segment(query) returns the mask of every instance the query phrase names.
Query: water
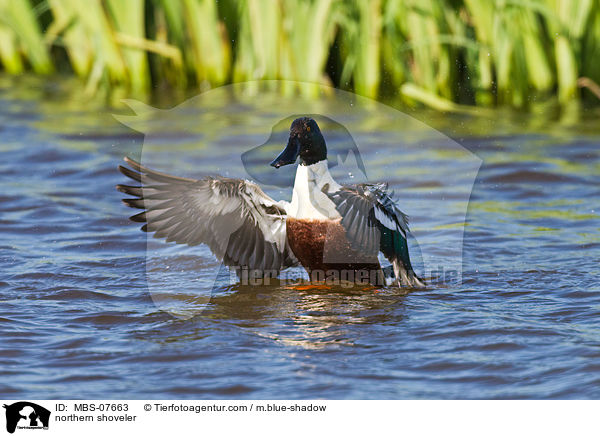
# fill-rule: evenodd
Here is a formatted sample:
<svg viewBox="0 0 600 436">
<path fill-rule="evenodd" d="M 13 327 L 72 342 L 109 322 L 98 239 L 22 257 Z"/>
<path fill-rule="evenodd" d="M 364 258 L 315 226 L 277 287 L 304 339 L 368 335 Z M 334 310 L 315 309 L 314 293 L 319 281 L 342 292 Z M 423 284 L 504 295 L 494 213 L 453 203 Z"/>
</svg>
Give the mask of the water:
<svg viewBox="0 0 600 436">
<path fill-rule="evenodd" d="M 462 398 L 600 398 L 600 310 L 599 259 L 600 131 L 595 120 L 572 125 L 538 124 L 522 115 L 483 120 L 421 112 L 413 114 L 445 131 L 483 160 L 467 208 L 461 284 L 437 283 L 423 291 L 405 292 L 395 289 L 332 291 L 287 286 L 263 288 L 225 286 L 216 289 L 208 302 L 194 294 L 186 264 L 200 276 L 217 265 L 206 250 L 146 243 L 145 235 L 127 218 L 132 212 L 123 206 L 114 185 L 125 181 L 115 168 L 124 155 L 138 156 L 145 137 L 116 122 L 110 111 L 64 95 L 70 84 L 23 78 L 18 81 L 0 78 L 0 172 L 3 190 L 0 194 L 0 398 L 193 398 L 441 399 Z M 390 180 L 411 212 L 413 229 L 422 250 L 421 265 L 435 255 L 442 264 L 455 265 L 456 223 L 443 221 L 453 213 L 426 214 L 426 198 L 446 198 L 452 211 L 459 197 L 452 182 L 461 178 L 460 166 L 440 181 L 428 180 L 440 163 L 407 143 L 397 155 L 406 163 L 405 177 Z M 181 174 L 192 174 L 208 162 L 224 171 L 239 172 L 228 164 L 235 143 L 262 144 L 272 125 L 263 123 L 264 113 L 239 109 L 239 116 L 254 126 L 250 132 L 215 118 L 211 131 L 204 123 L 185 133 L 176 128 L 144 146 L 150 159 L 177 160 Z M 157 267 L 148 253 L 160 253 L 163 268 L 171 263 L 183 270 L 167 277 L 175 291 L 166 296 L 167 303 L 199 310 L 192 318 L 175 317 L 161 309 L 160 299 L 147 283 Z M 384 145 L 389 134 L 369 120 L 361 130 L 373 143 L 362 155 L 368 161 L 392 158 Z M 174 150 L 188 150 L 192 157 L 187 165 Z M 271 187 L 269 193 L 286 198 L 290 190 Z M 209 132 L 223 131 L 228 135 L 214 139 Z M 454 154 L 439 153 L 440 159 L 455 160 Z M 323 103 L 323 115 L 337 110 Z M 375 164 L 372 179 L 384 175 Z"/>
</svg>

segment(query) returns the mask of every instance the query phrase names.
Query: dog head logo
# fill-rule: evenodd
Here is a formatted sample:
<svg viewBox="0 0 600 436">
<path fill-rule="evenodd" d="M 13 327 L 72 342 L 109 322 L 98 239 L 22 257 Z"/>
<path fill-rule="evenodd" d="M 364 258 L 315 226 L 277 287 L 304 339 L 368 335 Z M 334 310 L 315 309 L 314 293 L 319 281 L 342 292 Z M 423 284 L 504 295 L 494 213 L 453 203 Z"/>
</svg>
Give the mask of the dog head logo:
<svg viewBox="0 0 600 436">
<path fill-rule="evenodd" d="M 45 408 L 34 403 L 28 402 L 19 402 L 7 405 L 2 406 L 6 409 L 6 428 L 9 433 L 14 433 L 17 428 L 22 429 L 47 429 L 49 425 L 49 420 L 51 412 Z"/>
<path fill-rule="evenodd" d="M 157 109 L 132 100 L 123 101 L 134 113 L 114 115 L 118 121 L 143 134 L 143 144 L 139 159 L 141 164 L 168 173 L 198 179 L 215 175 L 253 181 L 275 200 L 291 201 L 297 172 L 297 165 L 285 165 L 277 169 L 270 165 L 289 141 L 292 122 L 297 118 L 309 117 L 315 120 L 326 143 L 327 170 L 339 185 L 385 182 L 398 192 L 395 198 L 412 220 L 414 241 L 410 241 L 419 275 L 432 283 L 458 284 L 462 281 L 463 238 L 469 202 L 481 159 L 450 138 L 406 114 L 391 107 L 338 89 L 319 87 L 319 93 L 327 99 L 305 99 L 271 92 L 277 81 L 267 81 L 264 90 L 258 82 L 240 83 L 210 90 L 169 109 Z M 178 318 L 188 319 L 202 312 L 210 302 L 213 294 L 238 282 L 238 276 L 221 262 L 215 261 L 206 248 L 177 248 L 178 252 L 158 249 L 152 233 L 147 233 L 146 276 L 149 293 L 158 308 Z M 300 268 L 290 268 L 283 279 L 306 277 Z M 439 232 L 443 233 L 443 251 L 438 247 Z M 190 292 L 194 299 L 182 299 L 177 296 Z M 338 250 L 327 250 L 328 254 L 338 259 Z M 228 220 L 220 220 L 218 225 L 224 227 L 230 225 Z M 279 81 L 280 86 L 302 85 Z M 232 235 L 239 229 L 234 225 L 228 232 Z M 126 154 L 138 154 L 128 148 Z M 173 287 L 175 273 L 178 285 Z M 171 267 L 176 260 L 177 268 Z"/>
</svg>

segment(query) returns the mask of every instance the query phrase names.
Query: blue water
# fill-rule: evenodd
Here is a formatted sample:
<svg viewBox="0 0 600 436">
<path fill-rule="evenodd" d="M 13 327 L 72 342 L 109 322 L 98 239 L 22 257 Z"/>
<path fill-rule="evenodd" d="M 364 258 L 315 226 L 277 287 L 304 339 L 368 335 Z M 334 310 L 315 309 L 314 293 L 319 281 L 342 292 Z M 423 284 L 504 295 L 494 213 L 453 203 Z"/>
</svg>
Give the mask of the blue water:
<svg viewBox="0 0 600 436">
<path fill-rule="evenodd" d="M 81 398 L 359 399 L 600 398 L 600 220 L 600 130 L 595 130 L 596 120 L 561 126 L 553 121 L 532 124 L 523 114 L 504 121 L 488 121 L 483 128 L 468 127 L 479 122 L 465 117 L 415 114 L 441 129 L 483 160 L 469 202 L 465 231 L 461 284 L 435 284 L 422 291 L 406 292 L 396 289 L 332 291 L 288 286 L 263 288 L 229 285 L 215 291 L 200 313 L 187 319 L 174 317 L 157 306 L 147 286 L 147 237 L 127 218 L 131 213 L 113 186 L 126 180 L 116 169 L 124 155 L 139 156 L 144 137 L 114 120 L 111 109 L 77 100 L 64 101 L 61 84 L 0 80 L 0 304 L 0 397 L 50 399 Z M 447 227 L 418 210 L 411 217 L 423 247 L 436 246 L 443 253 Z M 215 263 L 207 252 L 166 245 L 162 254 L 177 265 L 193 262 L 202 271 Z M 421 184 L 393 181 L 408 198 L 419 199 L 422 192 L 452 194 L 444 183 Z M 211 138 L 191 136 L 178 140 L 196 149 Z M 195 305 L 194 292 L 187 290 L 177 297 L 182 304 Z M 222 146 L 247 139 L 234 129 Z M 433 171 L 425 165 L 414 177 Z M 198 166 L 207 154 L 198 153 Z M 156 153 L 167 150 L 158 143 Z M 373 129 L 374 138 L 385 136 Z M 258 114 L 256 128 L 262 129 Z"/>
</svg>

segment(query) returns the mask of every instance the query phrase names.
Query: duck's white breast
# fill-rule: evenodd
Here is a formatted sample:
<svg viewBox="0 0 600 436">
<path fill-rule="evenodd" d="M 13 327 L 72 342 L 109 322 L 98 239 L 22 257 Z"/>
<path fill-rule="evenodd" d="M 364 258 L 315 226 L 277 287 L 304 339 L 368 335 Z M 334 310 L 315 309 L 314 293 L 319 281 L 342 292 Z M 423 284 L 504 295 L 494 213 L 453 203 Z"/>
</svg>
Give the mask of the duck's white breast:
<svg viewBox="0 0 600 436">
<path fill-rule="evenodd" d="M 328 192 L 332 192 L 336 191 L 341 187 L 333 179 L 328 171 L 327 160 L 325 160 L 311 165 L 298 165 L 293 191 L 292 201 L 287 211 L 288 216 L 299 219 L 309 219 L 324 220 L 341 218 L 334 204 L 322 190 L 325 185 L 328 185 Z"/>
</svg>

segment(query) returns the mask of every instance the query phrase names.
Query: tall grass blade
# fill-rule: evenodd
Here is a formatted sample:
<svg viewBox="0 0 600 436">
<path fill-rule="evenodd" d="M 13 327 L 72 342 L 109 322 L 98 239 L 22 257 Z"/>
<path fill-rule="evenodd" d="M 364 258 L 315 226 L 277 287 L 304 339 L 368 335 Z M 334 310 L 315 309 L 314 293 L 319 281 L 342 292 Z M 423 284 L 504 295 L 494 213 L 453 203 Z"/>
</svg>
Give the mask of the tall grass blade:
<svg viewBox="0 0 600 436">
<path fill-rule="evenodd" d="M 223 85 L 227 80 L 229 72 L 231 51 L 224 25 L 218 19 L 215 2 L 211 0 L 183 0 L 185 20 L 193 52 L 193 61 L 191 65 L 194 69 L 198 83 L 203 87 Z"/>
<path fill-rule="evenodd" d="M 17 37 L 19 43 L 26 55 L 29 62 L 36 73 L 46 74 L 54 70 L 49 54 L 48 49 L 44 41 L 40 26 L 36 20 L 30 0 L 0 0 L 0 11 L 1 15 L 0 20 L 4 25 L 12 28 Z"/>
<path fill-rule="evenodd" d="M 85 30 L 77 16 L 77 11 L 73 6 L 71 0 L 48 0 L 54 19 L 53 23 L 49 28 L 46 34 L 47 39 L 55 40 L 60 39 L 64 47 L 73 69 L 78 76 L 86 78 L 89 74 L 92 66 L 94 55 L 92 44 Z"/>
<path fill-rule="evenodd" d="M 19 52 L 17 46 L 17 37 L 11 28 L 1 23 L 0 24 L 0 60 L 6 71 L 12 74 L 18 74 L 24 71 L 24 66 Z"/>
<path fill-rule="evenodd" d="M 144 4 L 144 0 L 107 0 L 107 2 L 117 34 L 116 41 L 120 46 L 120 50 L 128 72 L 128 80 L 134 93 L 139 94 L 145 93 L 150 88 L 149 77 L 149 69 L 146 52 L 136 47 L 127 47 L 119 44 L 121 36 L 142 40 L 145 38 L 145 24 L 144 17 L 145 11 Z"/>
</svg>

